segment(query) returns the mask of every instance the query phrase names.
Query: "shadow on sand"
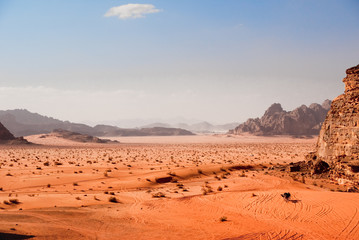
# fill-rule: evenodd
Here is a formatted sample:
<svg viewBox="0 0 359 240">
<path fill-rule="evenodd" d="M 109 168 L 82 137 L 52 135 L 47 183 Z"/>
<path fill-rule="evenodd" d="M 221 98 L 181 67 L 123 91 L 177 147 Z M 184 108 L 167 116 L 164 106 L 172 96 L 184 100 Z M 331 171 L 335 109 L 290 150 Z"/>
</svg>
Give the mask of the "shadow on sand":
<svg viewBox="0 0 359 240">
<path fill-rule="evenodd" d="M 32 235 L 23 235 L 17 234 L 5 233 L 1 233 L 0 231 L 0 240 L 17 240 L 30 239 L 36 237 Z"/>
</svg>

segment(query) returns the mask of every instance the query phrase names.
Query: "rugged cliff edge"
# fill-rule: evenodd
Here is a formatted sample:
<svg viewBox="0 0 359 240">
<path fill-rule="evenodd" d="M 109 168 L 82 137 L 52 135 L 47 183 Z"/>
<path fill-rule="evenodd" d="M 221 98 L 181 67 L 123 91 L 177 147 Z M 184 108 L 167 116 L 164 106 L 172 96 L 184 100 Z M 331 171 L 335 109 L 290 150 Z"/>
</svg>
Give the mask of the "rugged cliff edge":
<svg viewBox="0 0 359 240">
<path fill-rule="evenodd" d="M 314 171 L 317 173 L 329 172 L 330 177 L 334 180 L 342 179 L 352 180 L 359 179 L 359 65 L 346 70 L 346 77 L 342 80 L 345 84 L 345 92 L 332 101 L 330 110 L 327 115 L 320 132 L 316 147 L 316 151 L 308 156 L 315 162 L 314 167 Z"/>
</svg>

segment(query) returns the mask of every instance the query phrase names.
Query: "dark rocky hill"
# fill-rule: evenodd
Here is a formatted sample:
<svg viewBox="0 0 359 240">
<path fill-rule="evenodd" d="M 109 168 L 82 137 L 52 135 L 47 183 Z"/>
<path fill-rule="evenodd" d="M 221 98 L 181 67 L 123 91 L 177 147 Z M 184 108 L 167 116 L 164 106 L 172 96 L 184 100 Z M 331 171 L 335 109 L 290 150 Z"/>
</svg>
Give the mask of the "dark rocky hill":
<svg viewBox="0 0 359 240">
<path fill-rule="evenodd" d="M 279 103 L 275 103 L 270 106 L 261 118 L 249 119 L 245 122 L 241 124 L 234 129 L 229 131 L 229 133 L 234 134 L 250 133 L 256 135 L 318 135 L 323 122 L 330 107 L 331 101 L 329 100 L 325 100 L 322 105 L 314 103 L 308 107 L 303 105 L 291 111 L 285 111 Z"/>
<path fill-rule="evenodd" d="M 17 138 L 3 125 L 0 121 L 0 143 L 3 144 L 27 144 L 30 143 L 21 137 Z"/>
</svg>

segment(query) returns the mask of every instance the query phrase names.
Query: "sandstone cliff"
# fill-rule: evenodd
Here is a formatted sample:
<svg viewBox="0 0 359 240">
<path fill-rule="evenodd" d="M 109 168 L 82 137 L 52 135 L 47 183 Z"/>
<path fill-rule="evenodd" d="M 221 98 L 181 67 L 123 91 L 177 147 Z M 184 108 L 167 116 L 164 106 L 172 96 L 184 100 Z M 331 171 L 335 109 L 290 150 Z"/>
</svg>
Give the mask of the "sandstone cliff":
<svg viewBox="0 0 359 240">
<path fill-rule="evenodd" d="M 346 70 L 346 77 L 342 80 L 345 84 L 345 93 L 337 97 L 333 102 L 321 129 L 317 144 L 316 152 L 312 156 L 313 160 L 316 160 L 315 166 L 323 162 L 328 163 L 328 168 L 330 168 L 331 177 L 336 179 L 342 177 L 349 178 L 354 176 L 353 174 L 359 171 L 359 65 Z"/>
<path fill-rule="evenodd" d="M 261 118 L 249 119 L 244 123 L 240 125 L 233 130 L 229 131 L 230 134 L 237 134 L 248 133 L 256 135 L 315 135 L 319 133 L 321 125 L 325 118 L 330 106 L 330 100 L 325 100 L 322 105 L 314 103 L 308 107 L 303 105 L 291 111 L 284 111 L 280 104 L 278 103 L 273 104 L 269 107 Z"/>
</svg>

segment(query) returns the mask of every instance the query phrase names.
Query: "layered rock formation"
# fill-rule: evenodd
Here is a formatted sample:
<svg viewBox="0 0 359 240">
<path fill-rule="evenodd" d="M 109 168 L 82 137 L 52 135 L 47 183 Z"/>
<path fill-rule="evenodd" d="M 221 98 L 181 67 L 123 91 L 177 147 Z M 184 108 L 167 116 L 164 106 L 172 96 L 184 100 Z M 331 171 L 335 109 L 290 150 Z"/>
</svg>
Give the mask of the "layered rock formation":
<svg viewBox="0 0 359 240">
<path fill-rule="evenodd" d="M 322 105 L 314 103 L 308 107 L 304 105 L 301 106 L 292 111 L 284 111 L 280 104 L 278 103 L 273 104 L 269 107 L 261 118 L 249 119 L 244 123 L 240 125 L 233 130 L 229 131 L 230 134 L 237 134 L 248 133 L 256 135 L 316 135 L 319 133 L 321 125 L 325 118 L 330 106 L 330 100 L 325 100 Z"/>
<path fill-rule="evenodd" d="M 359 65 L 346 70 L 346 77 L 342 80 L 345 84 L 345 93 L 333 100 L 329 111 L 321 129 L 317 144 L 316 152 L 311 155 L 312 159 L 315 160 L 315 166 L 323 163 L 324 162 L 328 163 L 328 171 L 330 171 L 331 177 L 337 179 L 342 177 L 349 178 L 354 177 L 354 173 L 359 172 Z"/>
</svg>

